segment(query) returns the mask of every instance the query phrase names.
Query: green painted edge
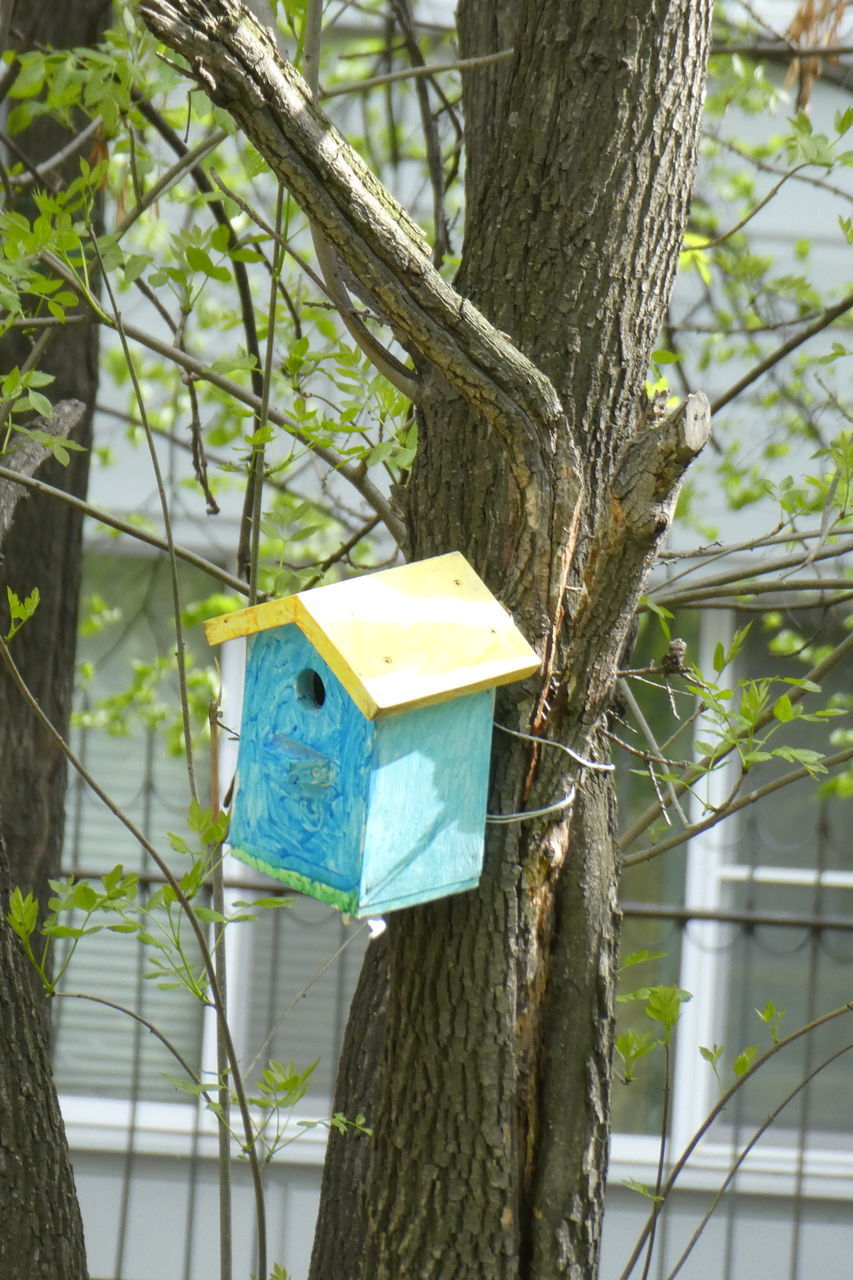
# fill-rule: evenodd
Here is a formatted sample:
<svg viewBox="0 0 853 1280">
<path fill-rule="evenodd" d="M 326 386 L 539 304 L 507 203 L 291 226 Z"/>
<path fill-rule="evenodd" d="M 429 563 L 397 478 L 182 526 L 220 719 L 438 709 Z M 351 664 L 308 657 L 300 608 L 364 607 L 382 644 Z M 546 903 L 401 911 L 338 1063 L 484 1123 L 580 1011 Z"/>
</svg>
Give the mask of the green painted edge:
<svg viewBox="0 0 853 1280">
<path fill-rule="evenodd" d="M 298 891 L 335 907 L 341 911 L 354 915 L 358 913 L 359 905 L 358 892 L 354 890 L 347 892 L 336 890 L 326 884 L 311 879 L 294 870 L 272 865 L 240 848 L 231 846 L 230 851 L 239 860 Z"/>
</svg>

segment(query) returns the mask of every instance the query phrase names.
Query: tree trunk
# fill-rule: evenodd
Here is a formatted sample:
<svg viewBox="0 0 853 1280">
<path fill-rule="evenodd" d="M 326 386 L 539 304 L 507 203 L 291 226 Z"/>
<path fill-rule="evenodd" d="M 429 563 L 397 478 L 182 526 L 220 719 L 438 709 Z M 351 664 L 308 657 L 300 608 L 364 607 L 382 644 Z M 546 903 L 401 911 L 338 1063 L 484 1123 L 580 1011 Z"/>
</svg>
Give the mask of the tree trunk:
<svg viewBox="0 0 853 1280">
<path fill-rule="evenodd" d="M 0 1027 L 0 1118 L 0 1201 L 3 1207 L 3 1227 L 0 1233 L 0 1280 L 86 1280 L 87 1273 L 82 1224 L 75 1193 L 66 1137 L 52 1080 L 43 1019 L 38 1014 L 28 971 L 29 966 L 20 944 L 5 920 L 9 890 L 6 855 L 0 831 Z"/>
<path fill-rule="evenodd" d="M 512 38 L 512 60 L 466 73 L 464 91 L 469 159 L 465 241 L 457 291 L 434 273 L 411 227 L 318 109 L 304 83 L 233 0 L 140 0 L 141 18 L 187 62 L 214 101 L 231 112 L 411 354 L 422 431 L 406 499 L 409 542 L 414 557 L 461 549 L 542 654 L 541 673 L 498 698 L 498 722 L 602 760 L 607 705 L 645 574 L 669 524 L 679 479 L 710 433 L 707 399 L 693 395 L 678 413 L 662 419 L 647 408 L 644 386 L 649 357 L 675 274 L 694 175 L 712 0 L 459 0 L 462 55 L 492 53 Z M 618 921 L 613 795 L 608 782 L 558 749 L 497 733 L 490 810 L 505 815 L 549 806 L 577 787 L 576 798 L 547 816 L 490 828 L 483 880 L 478 891 L 390 915 L 383 949 L 372 952 L 353 1006 L 336 1110 L 365 1110 L 374 1130 L 367 1161 L 358 1135 L 332 1135 L 311 1280 L 552 1280 L 554 1276 L 593 1277 L 597 1271 L 608 1140 L 610 1061 Z M 342 1142 L 360 1144 L 348 1160 Z"/>
<path fill-rule="evenodd" d="M 499 698 L 497 721 L 601 757 L 600 727 L 645 572 L 667 522 L 661 468 L 645 457 L 635 486 L 628 486 L 627 445 L 646 428 L 644 385 L 648 360 L 675 274 L 694 170 L 710 22 L 709 2 L 528 3 L 510 6 L 518 27 L 510 33 L 507 7 L 462 0 L 459 9 L 461 54 L 470 57 L 513 45 L 514 59 L 465 74 L 464 99 L 467 157 L 466 234 L 458 287 L 549 376 L 566 415 L 553 452 L 540 460 L 548 481 L 534 500 L 517 486 L 515 460 L 479 417 L 436 377 L 432 395 L 421 407 L 421 441 L 409 490 L 408 523 L 414 557 L 461 548 L 543 654 L 545 677 Z M 485 874 L 478 892 L 392 915 L 388 920 L 388 987 L 383 1054 L 368 1067 L 358 1102 L 375 1129 L 369 1177 L 357 1186 L 326 1173 L 311 1280 L 377 1280 L 451 1275 L 456 1279 L 593 1277 L 597 1271 L 607 1159 L 611 1049 L 619 921 L 612 787 L 587 770 L 570 777 L 561 752 L 521 744 L 497 731 L 491 812 L 546 806 L 578 783 L 576 804 L 550 820 L 490 828 Z M 323 1245 L 343 1213 L 361 1224 L 331 1261 Z M 572 507 L 569 441 L 580 447 L 585 482 L 581 503 Z M 332 1135 L 330 1159 L 355 1139 Z M 364 1023 L 364 1003 L 357 998 L 352 1017 Z"/>
<path fill-rule="evenodd" d="M 45 899 L 48 879 L 58 875 L 64 822 L 65 762 L 20 697 L 4 668 L 0 668 L 0 976 L 0 1116 L 0 1202 L 4 1207 L 4 1227 L 0 1235 L 0 1280 L 84 1280 L 87 1274 L 82 1227 L 67 1144 L 52 1079 L 48 1048 L 47 1004 L 21 948 L 5 921 L 11 884 Z M 15 502 L 12 525 L 2 542 L 2 581 L 22 598 L 39 587 L 40 606 L 13 643 L 15 659 L 28 685 L 55 726 L 67 732 L 72 696 L 81 554 L 81 517 L 68 506 L 39 497 Z M 67 469 L 51 461 L 41 468 L 40 477 L 77 495 L 85 495 L 97 374 L 98 337 L 96 328 L 78 324 L 64 329 L 39 364 L 57 380 L 46 389 L 52 402 L 81 400 L 84 411 L 75 406 L 73 436 L 87 451 L 73 453 Z M 68 48 L 98 40 L 108 15 L 107 0 L 70 0 L 65 5 L 5 6 L 1 24 L 16 50 L 45 45 Z M 53 155 L 69 141 L 69 132 L 46 115 L 15 139 L 33 165 Z M 3 372 L 25 361 L 32 341 L 13 331 L 0 343 L 0 366 Z M 44 182 L 61 184 L 79 171 L 76 155 L 50 171 Z M 1 626 L 4 634 L 6 593 L 3 589 Z"/>
<path fill-rule="evenodd" d="M 0 613 L 5 634 L 6 585 L 23 598 L 37 585 L 41 596 L 38 610 L 19 635 L 15 648 L 15 659 L 28 685 L 55 726 L 65 732 L 70 717 L 80 579 L 82 516 L 74 509 L 39 495 L 18 502 L 12 527 L 3 543 Z M 65 768 L 61 755 L 25 707 L 5 672 L 0 669 L 0 808 L 13 883 L 44 898 L 48 878 L 58 875 L 63 835 Z M 71 436 L 87 450 L 73 453 L 67 468 L 50 459 L 39 472 L 41 480 L 85 497 L 88 475 L 91 426 L 98 375 L 98 327 L 83 324 L 66 326 L 38 364 L 57 380 L 45 389 L 51 402 L 77 398 L 86 408 Z M 67 4 L 29 7 L 19 2 L 11 18 L 11 33 L 16 49 L 39 46 L 72 47 L 97 41 L 110 8 L 104 0 L 76 0 Z M 51 156 L 69 142 L 69 130 L 46 115 L 14 139 L 34 165 Z M 32 338 L 17 331 L 7 334 L 0 344 L 0 367 L 4 371 L 23 363 L 32 348 Z M 75 155 L 45 176 L 46 185 L 61 185 L 79 173 L 79 157 Z M 30 217 L 34 206 L 22 200 L 17 207 Z"/>
</svg>

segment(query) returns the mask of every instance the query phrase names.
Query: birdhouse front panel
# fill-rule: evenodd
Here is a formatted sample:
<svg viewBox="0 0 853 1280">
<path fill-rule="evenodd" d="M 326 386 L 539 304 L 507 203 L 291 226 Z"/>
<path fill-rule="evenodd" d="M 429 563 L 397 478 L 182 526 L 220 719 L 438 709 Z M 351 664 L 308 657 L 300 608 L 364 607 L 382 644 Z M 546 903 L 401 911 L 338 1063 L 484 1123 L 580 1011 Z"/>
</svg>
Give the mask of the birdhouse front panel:
<svg viewBox="0 0 853 1280">
<path fill-rule="evenodd" d="M 297 626 L 291 625 L 257 634 L 249 640 L 235 795 L 229 841 L 236 855 L 262 870 L 351 911 L 358 900 L 373 731 L 322 658 Z"/>
</svg>

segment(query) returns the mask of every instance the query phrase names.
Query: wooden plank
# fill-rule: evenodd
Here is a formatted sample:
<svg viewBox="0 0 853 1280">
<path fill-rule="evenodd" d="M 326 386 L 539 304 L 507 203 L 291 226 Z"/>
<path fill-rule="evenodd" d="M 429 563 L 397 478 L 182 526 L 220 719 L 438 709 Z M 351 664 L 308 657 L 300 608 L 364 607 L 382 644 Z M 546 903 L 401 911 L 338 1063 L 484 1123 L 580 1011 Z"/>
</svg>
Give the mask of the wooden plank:
<svg viewBox="0 0 853 1280">
<path fill-rule="evenodd" d="M 477 884 L 481 873 L 494 706 L 494 689 L 384 719 L 377 724 L 371 772 L 359 914 L 376 914 L 470 889 Z"/>
<path fill-rule="evenodd" d="M 450 554 L 302 594 L 298 622 L 368 718 L 433 704 L 463 693 L 471 693 L 524 678 L 539 669 L 539 659 L 507 613 L 459 553 Z"/>
<path fill-rule="evenodd" d="M 261 631 L 290 622 L 293 618 L 296 595 L 267 602 L 215 617 L 203 623 L 207 642 L 211 645 L 218 644 L 230 639 L 255 634 Z"/>
<path fill-rule="evenodd" d="M 294 621 L 314 645 L 368 719 L 440 702 L 452 697 L 512 682 L 533 674 L 539 668 L 539 658 L 513 622 L 461 554 L 456 552 L 316 589 L 216 618 L 204 625 L 210 644 Z"/>
</svg>

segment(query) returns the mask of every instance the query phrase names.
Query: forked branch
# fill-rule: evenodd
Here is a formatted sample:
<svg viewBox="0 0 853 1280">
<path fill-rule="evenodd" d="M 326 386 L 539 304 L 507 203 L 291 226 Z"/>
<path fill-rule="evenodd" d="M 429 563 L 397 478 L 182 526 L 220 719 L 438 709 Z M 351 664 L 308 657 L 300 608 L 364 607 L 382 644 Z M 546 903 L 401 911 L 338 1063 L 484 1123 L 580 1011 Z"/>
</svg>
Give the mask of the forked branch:
<svg viewBox="0 0 853 1280">
<path fill-rule="evenodd" d="M 557 427 L 564 423 L 562 407 L 551 382 L 432 267 L 426 237 L 317 106 L 303 78 L 280 54 L 266 31 L 249 12 L 233 0 L 141 0 L 139 13 L 154 34 L 188 61 L 190 73 L 216 104 L 227 109 L 357 280 L 374 307 L 420 366 L 432 367 L 517 450 L 524 441 L 547 453 L 555 448 Z"/>
</svg>

